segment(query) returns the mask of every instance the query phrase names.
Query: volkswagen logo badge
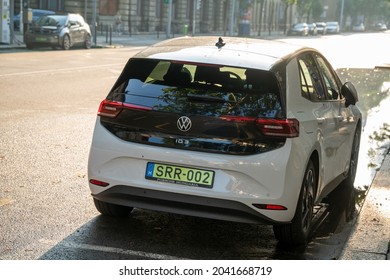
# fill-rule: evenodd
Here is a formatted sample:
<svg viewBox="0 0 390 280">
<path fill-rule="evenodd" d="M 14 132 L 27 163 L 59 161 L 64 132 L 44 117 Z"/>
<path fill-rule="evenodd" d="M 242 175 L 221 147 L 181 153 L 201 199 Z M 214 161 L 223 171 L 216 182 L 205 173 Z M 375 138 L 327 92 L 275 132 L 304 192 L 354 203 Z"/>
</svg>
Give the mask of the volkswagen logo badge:
<svg viewBox="0 0 390 280">
<path fill-rule="evenodd" d="M 186 116 L 181 116 L 177 121 L 177 126 L 181 131 L 185 132 L 191 129 L 192 123 L 190 119 Z"/>
</svg>

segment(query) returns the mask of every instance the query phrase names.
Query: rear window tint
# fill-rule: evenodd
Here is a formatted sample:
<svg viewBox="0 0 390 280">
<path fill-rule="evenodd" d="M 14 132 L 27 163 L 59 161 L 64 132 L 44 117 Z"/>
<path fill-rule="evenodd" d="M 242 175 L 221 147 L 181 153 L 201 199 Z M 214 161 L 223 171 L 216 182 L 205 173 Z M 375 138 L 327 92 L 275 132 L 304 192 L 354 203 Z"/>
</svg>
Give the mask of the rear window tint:
<svg viewBox="0 0 390 280">
<path fill-rule="evenodd" d="M 284 117 L 281 109 L 280 94 L 277 79 L 272 72 L 253 69 L 240 68 L 220 65 L 214 65 L 144 59 L 132 59 L 126 66 L 123 72 L 107 98 L 137 105 L 150 107 L 154 110 L 178 113 L 216 115 L 225 115 L 278 118 Z"/>
</svg>

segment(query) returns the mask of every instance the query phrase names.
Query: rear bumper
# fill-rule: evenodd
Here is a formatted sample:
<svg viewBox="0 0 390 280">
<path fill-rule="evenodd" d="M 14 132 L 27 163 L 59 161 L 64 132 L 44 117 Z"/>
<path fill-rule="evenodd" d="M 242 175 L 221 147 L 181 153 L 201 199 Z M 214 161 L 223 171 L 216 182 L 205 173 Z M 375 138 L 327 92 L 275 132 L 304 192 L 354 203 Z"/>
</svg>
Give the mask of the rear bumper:
<svg viewBox="0 0 390 280">
<path fill-rule="evenodd" d="M 34 35 L 30 34 L 27 33 L 25 39 L 27 44 L 42 45 L 47 45 L 49 46 L 60 45 L 60 36 L 55 34 L 47 35 L 39 35 L 39 36 L 35 34 Z"/>
<path fill-rule="evenodd" d="M 190 195 L 175 193 L 170 193 L 162 191 L 139 188 L 127 186 L 114 186 L 98 194 L 92 195 L 95 199 L 114 204 L 145 209 L 186 215 L 200 217 L 237 222 L 261 224 L 274 224 L 275 222 L 244 204 L 236 201 L 213 198 L 208 198 Z"/>
</svg>

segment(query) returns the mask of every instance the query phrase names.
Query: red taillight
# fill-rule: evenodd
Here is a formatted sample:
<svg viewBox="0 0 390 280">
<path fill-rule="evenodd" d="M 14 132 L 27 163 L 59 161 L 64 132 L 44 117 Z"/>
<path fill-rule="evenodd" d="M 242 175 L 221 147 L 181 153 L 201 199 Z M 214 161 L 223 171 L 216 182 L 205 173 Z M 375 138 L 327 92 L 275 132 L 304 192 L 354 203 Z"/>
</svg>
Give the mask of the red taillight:
<svg viewBox="0 0 390 280">
<path fill-rule="evenodd" d="M 254 204 L 252 205 L 256 207 L 257 208 L 267 210 L 287 210 L 287 207 L 281 205 L 267 204 Z"/>
<path fill-rule="evenodd" d="M 114 118 L 119 115 L 119 114 L 122 110 L 122 109 L 143 110 L 152 110 L 152 108 L 144 106 L 133 104 L 126 103 L 115 101 L 103 100 L 99 106 L 98 115 L 101 116 L 109 117 Z"/>
<path fill-rule="evenodd" d="M 98 112 L 98 116 L 102 116 L 114 118 L 120 113 L 123 107 L 123 103 L 121 102 L 104 100 L 100 104 Z"/>
<path fill-rule="evenodd" d="M 225 115 L 220 117 L 220 119 L 233 122 L 255 123 L 260 129 L 263 134 L 267 136 L 279 137 L 292 138 L 299 136 L 299 121 L 296 119 L 279 119 L 259 118 L 257 119 L 253 117 L 233 116 L 229 116 Z"/>
<path fill-rule="evenodd" d="M 109 183 L 93 179 L 91 179 L 88 181 L 92 184 L 103 187 L 107 187 L 109 184 Z"/>
<path fill-rule="evenodd" d="M 257 124 L 260 128 L 263 134 L 269 136 L 282 137 L 291 138 L 298 137 L 299 135 L 299 121 L 296 119 L 257 119 L 256 122 Z"/>
</svg>

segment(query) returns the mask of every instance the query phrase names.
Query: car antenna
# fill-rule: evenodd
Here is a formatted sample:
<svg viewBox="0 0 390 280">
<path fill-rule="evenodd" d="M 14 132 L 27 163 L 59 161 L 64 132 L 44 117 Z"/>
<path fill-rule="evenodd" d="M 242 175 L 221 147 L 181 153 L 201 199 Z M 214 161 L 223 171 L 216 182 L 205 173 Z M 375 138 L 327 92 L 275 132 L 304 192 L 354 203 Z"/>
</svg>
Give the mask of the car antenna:
<svg viewBox="0 0 390 280">
<path fill-rule="evenodd" d="M 219 36 L 218 42 L 214 45 L 216 46 L 220 49 L 221 48 L 224 46 L 225 46 L 226 43 L 222 41 L 224 40 L 220 37 Z"/>
</svg>

